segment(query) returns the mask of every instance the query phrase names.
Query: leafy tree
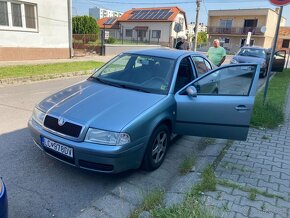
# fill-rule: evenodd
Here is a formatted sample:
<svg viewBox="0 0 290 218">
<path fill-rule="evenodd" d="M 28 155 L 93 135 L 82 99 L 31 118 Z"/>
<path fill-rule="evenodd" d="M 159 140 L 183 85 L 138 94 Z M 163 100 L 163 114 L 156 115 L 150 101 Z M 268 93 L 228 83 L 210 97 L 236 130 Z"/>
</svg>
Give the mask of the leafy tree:
<svg viewBox="0 0 290 218">
<path fill-rule="evenodd" d="M 73 16 L 72 22 L 73 30 L 73 34 L 94 34 L 98 35 L 99 31 L 99 28 L 96 22 L 96 19 L 92 18 L 94 17 L 86 16 L 75 16 L 74 18 Z"/>
<path fill-rule="evenodd" d="M 207 33 L 205 32 L 198 32 L 197 43 L 197 44 L 201 45 L 199 44 L 206 44 L 208 42 Z"/>
</svg>

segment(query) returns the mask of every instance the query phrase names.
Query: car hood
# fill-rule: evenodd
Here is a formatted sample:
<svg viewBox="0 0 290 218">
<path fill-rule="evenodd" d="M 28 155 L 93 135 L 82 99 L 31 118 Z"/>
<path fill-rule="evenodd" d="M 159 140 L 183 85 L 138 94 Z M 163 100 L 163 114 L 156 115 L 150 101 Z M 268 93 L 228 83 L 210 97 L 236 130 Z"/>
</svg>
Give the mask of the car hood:
<svg viewBox="0 0 290 218">
<path fill-rule="evenodd" d="M 50 115 L 57 117 L 62 117 L 65 119 L 76 123 L 94 128 L 119 132 L 130 122 L 143 112 L 154 105 L 162 99 L 165 98 L 165 95 L 146 93 L 133 90 L 125 89 L 111 86 L 88 80 L 67 88 L 50 96 L 39 103 L 38 107 Z"/>
<path fill-rule="evenodd" d="M 255 63 L 262 64 L 266 61 L 264 60 L 266 59 L 262 58 L 247 56 L 243 56 L 237 55 L 232 59 L 234 59 L 240 63 Z"/>
</svg>

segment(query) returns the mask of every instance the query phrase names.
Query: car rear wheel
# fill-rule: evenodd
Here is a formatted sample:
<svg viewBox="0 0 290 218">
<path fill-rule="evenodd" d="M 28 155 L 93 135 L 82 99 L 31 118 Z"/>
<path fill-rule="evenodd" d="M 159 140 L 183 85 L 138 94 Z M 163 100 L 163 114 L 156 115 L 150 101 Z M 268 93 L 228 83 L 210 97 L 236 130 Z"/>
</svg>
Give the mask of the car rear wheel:
<svg viewBox="0 0 290 218">
<path fill-rule="evenodd" d="M 267 67 L 261 75 L 260 73 L 260 78 L 265 78 L 267 75 Z"/>
<path fill-rule="evenodd" d="M 149 143 L 146 150 L 143 162 L 142 168 L 148 171 L 152 171 L 160 167 L 165 158 L 170 139 L 170 136 L 168 128 L 166 125 L 159 125 L 154 131 L 150 138 Z"/>
</svg>

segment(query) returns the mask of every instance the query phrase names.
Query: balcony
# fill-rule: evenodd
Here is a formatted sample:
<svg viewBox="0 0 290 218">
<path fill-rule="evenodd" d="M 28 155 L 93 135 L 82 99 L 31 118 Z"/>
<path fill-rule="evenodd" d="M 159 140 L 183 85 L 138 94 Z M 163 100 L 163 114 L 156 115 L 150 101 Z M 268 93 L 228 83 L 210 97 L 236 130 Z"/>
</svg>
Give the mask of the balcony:
<svg viewBox="0 0 290 218">
<path fill-rule="evenodd" d="M 228 28 L 222 27 L 214 27 L 210 26 L 212 27 L 208 27 L 208 33 L 211 34 L 222 34 L 239 35 L 246 35 L 249 33 L 247 32 L 252 32 L 252 35 L 263 35 L 265 34 L 261 32 L 260 27 L 232 27 Z"/>
</svg>

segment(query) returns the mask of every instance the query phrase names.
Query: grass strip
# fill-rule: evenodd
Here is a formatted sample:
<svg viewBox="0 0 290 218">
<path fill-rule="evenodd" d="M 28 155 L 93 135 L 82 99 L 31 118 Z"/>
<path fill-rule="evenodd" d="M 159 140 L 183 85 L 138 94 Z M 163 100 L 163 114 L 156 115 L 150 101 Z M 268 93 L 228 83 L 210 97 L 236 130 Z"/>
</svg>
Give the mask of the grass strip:
<svg viewBox="0 0 290 218">
<path fill-rule="evenodd" d="M 92 70 L 100 67 L 104 64 L 103 62 L 89 61 L 80 61 L 78 62 L 68 62 L 62 63 L 46 64 L 32 65 L 28 65 L 10 66 L 0 67 L 0 79 L 1 79 L 28 77 L 56 74 L 81 71 Z"/>
<path fill-rule="evenodd" d="M 256 127 L 271 128 L 275 128 L 284 122 L 285 117 L 284 113 L 284 109 L 288 92 L 288 89 L 290 81 L 290 69 L 289 69 L 277 74 L 270 81 L 266 100 L 263 106 L 263 101 L 264 89 L 257 94 L 254 106 L 252 119 L 251 122 L 251 126 Z"/>
</svg>

